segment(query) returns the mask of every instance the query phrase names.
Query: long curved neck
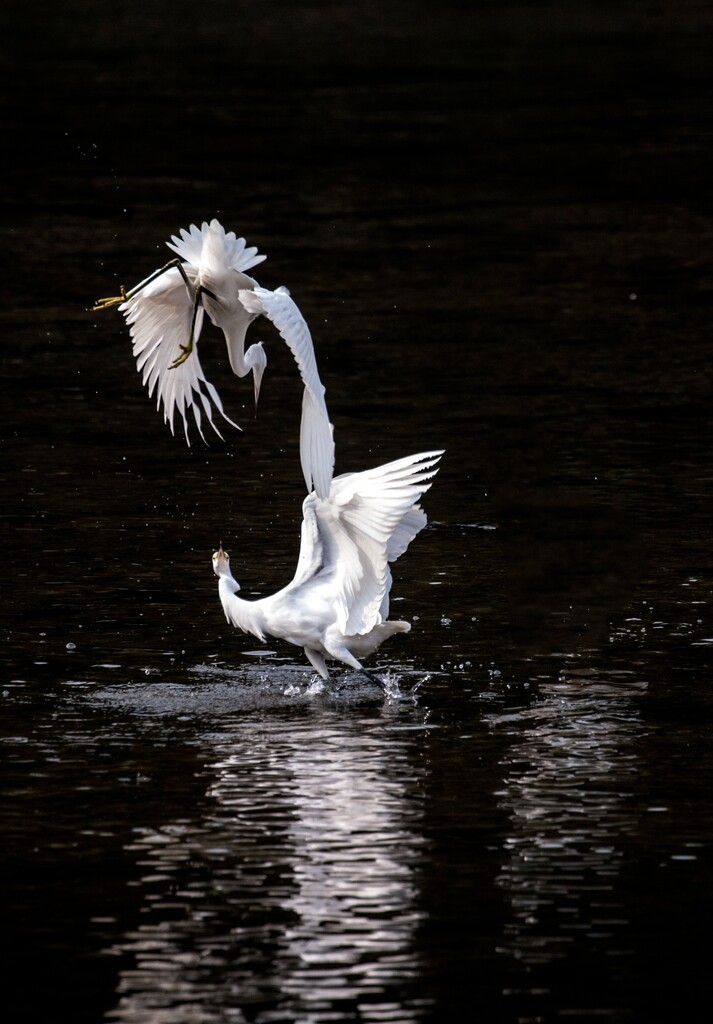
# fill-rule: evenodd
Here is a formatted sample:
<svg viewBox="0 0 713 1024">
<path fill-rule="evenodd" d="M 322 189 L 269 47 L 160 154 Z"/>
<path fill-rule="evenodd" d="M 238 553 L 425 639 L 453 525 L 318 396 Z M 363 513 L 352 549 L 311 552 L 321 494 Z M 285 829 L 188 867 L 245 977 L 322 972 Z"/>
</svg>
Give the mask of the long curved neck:
<svg viewBox="0 0 713 1024">
<path fill-rule="evenodd" d="M 258 284 L 248 276 L 232 268 L 222 275 L 220 282 L 209 279 L 204 283 L 219 299 L 211 304 L 207 304 L 209 315 L 215 324 L 224 331 L 232 370 L 239 377 L 245 376 L 253 366 L 250 360 L 245 360 L 245 341 L 247 329 L 257 315 L 246 310 L 239 297 L 239 291 L 243 289 L 251 290 Z"/>
<path fill-rule="evenodd" d="M 256 636 L 260 640 L 264 640 L 264 632 L 262 628 L 260 608 L 260 601 L 247 601 L 237 596 L 240 586 L 232 576 L 221 575 L 219 579 L 219 595 L 227 620 L 237 627 Z"/>
<path fill-rule="evenodd" d="M 245 340 L 248 327 L 254 318 L 251 314 L 246 311 L 242 315 L 239 313 L 231 319 L 230 324 L 223 326 L 228 352 L 231 367 L 235 375 L 242 378 L 248 374 L 252 367 L 252 363 L 245 359 Z"/>
</svg>

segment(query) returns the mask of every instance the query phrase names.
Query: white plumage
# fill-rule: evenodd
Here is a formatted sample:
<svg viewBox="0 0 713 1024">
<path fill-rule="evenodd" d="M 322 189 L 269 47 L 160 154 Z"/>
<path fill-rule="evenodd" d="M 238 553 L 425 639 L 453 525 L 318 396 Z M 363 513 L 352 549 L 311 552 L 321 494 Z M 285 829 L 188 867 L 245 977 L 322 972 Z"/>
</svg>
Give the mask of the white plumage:
<svg viewBox="0 0 713 1024">
<path fill-rule="evenodd" d="M 281 287 L 273 291 L 257 286 L 252 290 L 241 290 L 239 296 L 244 308 L 254 316 L 263 315 L 273 323 L 292 352 L 304 383 L 300 436 L 300 458 L 308 494 L 314 488 L 320 497 L 326 498 L 329 494 L 335 459 L 333 428 L 329 420 L 325 399 L 325 389 L 319 377 L 313 343 L 307 324 L 286 288 Z"/>
<path fill-rule="evenodd" d="M 240 586 L 231 573 L 229 559 L 221 547 L 213 556 L 213 568 L 219 579 L 219 595 L 228 622 L 263 641 L 269 635 L 303 647 L 307 658 L 323 678 L 329 678 L 325 658 L 336 659 L 380 681 L 364 669 L 359 659 L 373 652 L 388 636 L 411 629 L 406 621 L 388 621 L 390 591 L 392 580 L 389 564 L 398 558 L 428 520 L 417 502 L 430 487 L 443 451 L 438 450 L 413 455 L 364 472 L 340 475 L 332 480 L 328 498 L 320 498 L 314 491 L 304 499 L 300 554 L 294 578 L 286 587 L 271 596 L 250 602 L 238 597 Z"/>
<path fill-rule="evenodd" d="M 151 397 L 154 392 L 173 433 L 176 410 L 182 418 L 188 444 L 189 410 L 202 437 L 202 415 L 219 435 L 212 413 L 214 407 L 230 424 L 215 387 L 205 377 L 196 351 L 205 313 L 224 334 L 232 370 L 241 377 L 253 370 L 256 404 L 267 359 L 260 341 L 245 349 L 246 331 L 258 315 L 270 319 L 294 355 L 304 386 L 300 439 L 300 457 L 308 495 L 304 500 L 300 553 L 294 577 L 286 587 L 269 597 L 249 602 L 241 598 L 222 544 L 212 560 L 227 621 L 263 641 L 269 635 L 301 647 L 321 677 L 328 679 L 327 659 L 336 659 L 385 685 L 359 662 L 391 635 L 410 630 L 409 622 L 388 619 L 392 579 L 390 567 L 428 522 L 418 502 L 430 487 L 443 451 L 426 451 L 373 469 L 334 477 L 334 441 L 310 331 L 287 289 L 265 290 L 246 272 L 266 258 L 215 220 L 183 230 L 167 244 L 178 256 L 127 292 L 97 302 L 95 310 L 118 305 L 130 326 L 135 360 Z"/>
<path fill-rule="evenodd" d="M 206 379 L 199 360 L 197 346 L 205 313 L 224 334 L 232 370 L 241 377 L 253 371 L 256 404 L 267 360 L 261 341 L 245 349 L 246 332 L 251 322 L 260 314 L 273 322 L 294 355 L 305 385 L 300 453 L 308 493 L 314 486 L 322 497 L 328 495 L 334 461 L 334 446 L 324 398 L 324 388 L 319 379 L 310 332 L 296 304 L 284 287 L 273 291 L 261 287 L 245 272 L 267 258 L 214 220 L 173 235 L 168 245 L 178 256 L 127 292 L 98 301 L 94 309 L 105 309 L 117 304 L 129 323 L 137 366 L 150 396 L 157 395 L 157 406 L 173 431 L 176 411 L 180 414 L 188 444 L 189 409 L 201 436 L 203 414 L 219 437 L 220 433 L 213 419 L 213 407 L 234 427 L 238 427 L 225 413 L 216 388 Z"/>
</svg>

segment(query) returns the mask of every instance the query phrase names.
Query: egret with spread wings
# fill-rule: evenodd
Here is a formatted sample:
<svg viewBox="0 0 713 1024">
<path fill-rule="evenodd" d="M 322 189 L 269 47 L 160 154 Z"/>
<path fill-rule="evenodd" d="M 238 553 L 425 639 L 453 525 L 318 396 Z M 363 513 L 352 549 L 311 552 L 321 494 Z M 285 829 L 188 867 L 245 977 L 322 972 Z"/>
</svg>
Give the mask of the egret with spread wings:
<svg viewBox="0 0 713 1024">
<path fill-rule="evenodd" d="M 221 547 L 213 555 L 213 569 L 218 578 L 219 596 L 228 622 L 264 642 L 268 635 L 303 647 L 308 659 L 323 679 L 329 678 L 326 659 L 337 659 L 382 685 L 382 681 L 364 668 L 359 660 L 374 652 L 388 636 L 411 629 L 408 621 L 388 620 L 392 578 L 389 564 L 398 558 L 428 521 L 418 501 L 430 487 L 443 451 L 419 453 L 363 472 L 340 475 L 332 480 L 328 497 L 323 499 L 314 491 L 304 499 L 299 560 L 293 581 L 275 594 L 251 602 L 238 597 L 240 586 L 232 574 L 228 556 Z"/>
<path fill-rule="evenodd" d="M 322 385 L 317 369 L 310 331 L 286 288 L 263 289 L 245 272 L 266 258 L 216 221 L 184 229 L 167 244 L 178 256 L 128 291 L 122 287 L 119 295 L 100 299 L 93 308 L 99 311 L 118 305 L 130 326 L 134 356 L 150 396 L 157 390 L 157 408 L 162 410 L 173 433 L 175 413 L 180 412 L 188 444 L 188 413 L 189 409 L 202 436 L 202 413 L 220 437 L 212 412 L 214 406 L 227 422 L 238 427 L 225 413 L 216 388 L 205 377 L 196 351 L 205 315 L 224 333 L 232 371 L 241 378 L 252 370 L 256 405 L 267 360 L 262 341 L 245 348 L 246 332 L 251 322 L 260 314 L 273 322 L 294 355 L 305 386 L 300 443 L 300 455 L 308 493 L 314 487 L 322 497 L 328 496 L 334 461 L 334 445 Z"/>
</svg>

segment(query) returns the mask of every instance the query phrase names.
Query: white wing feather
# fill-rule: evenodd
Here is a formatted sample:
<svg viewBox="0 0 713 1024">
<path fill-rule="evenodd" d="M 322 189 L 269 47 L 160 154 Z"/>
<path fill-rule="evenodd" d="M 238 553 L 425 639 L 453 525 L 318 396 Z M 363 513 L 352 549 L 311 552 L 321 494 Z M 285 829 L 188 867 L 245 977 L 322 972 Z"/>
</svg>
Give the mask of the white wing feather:
<svg viewBox="0 0 713 1024">
<path fill-rule="evenodd" d="M 311 335 L 302 314 L 287 290 L 281 287 L 273 291 L 258 286 L 253 290 L 240 290 L 240 298 L 247 311 L 256 315 L 263 315 L 271 320 L 292 352 L 305 385 L 300 434 L 300 458 L 308 493 L 314 488 L 320 498 L 326 499 L 330 495 L 335 455 L 332 425 L 329 420 L 325 399 L 325 389 L 319 377 Z"/>
<path fill-rule="evenodd" d="M 287 589 L 293 589 L 312 577 L 323 568 L 325 556 L 317 513 L 317 506 L 320 500 L 313 491 L 303 500 L 303 520 L 301 528 L 301 541 L 298 562 L 294 577 Z"/>
<path fill-rule="evenodd" d="M 172 236 L 171 242 L 166 243 L 181 259 L 197 267 L 202 260 L 205 237 L 211 229 L 222 238 L 229 265 L 238 272 L 243 272 L 264 261 L 268 257 L 258 254 L 257 247 L 247 247 L 244 237 L 237 238 L 234 232 L 226 232 L 220 223 L 215 218 L 210 224 L 203 222 L 200 229 L 193 223 L 189 229 L 180 229 L 179 236 Z"/>
<path fill-rule="evenodd" d="M 361 473 L 341 475 L 333 480 L 329 500 L 321 501 L 314 494 L 305 499 L 303 509 L 305 516 L 298 570 L 302 579 L 317 571 L 332 572 L 334 576 L 334 598 L 338 628 L 346 636 L 366 633 L 388 617 L 391 576 L 389 564 L 401 555 L 427 522 L 427 517 L 417 502 L 430 487 L 443 451 L 430 451 L 407 457 Z"/>
<path fill-rule="evenodd" d="M 180 345 L 188 342 L 194 304 L 184 280 L 178 269 L 172 268 L 156 279 L 120 306 L 130 328 L 137 367 L 150 396 L 157 391 L 157 409 L 163 408 L 164 417 L 173 432 L 176 410 L 181 414 L 187 442 L 190 446 L 187 412 L 191 410 L 197 427 L 203 439 L 201 408 L 215 432 L 222 437 L 212 417 L 212 404 L 229 424 L 240 429 L 225 413 L 217 391 L 204 375 L 198 355 L 197 344 L 203 323 L 203 310 L 199 308 L 194 329 L 194 350 L 190 357 L 178 367 L 172 368 L 172 364 L 181 353 Z M 183 266 L 189 280 L 195 277 L 194 267 Z"/>
</svg>

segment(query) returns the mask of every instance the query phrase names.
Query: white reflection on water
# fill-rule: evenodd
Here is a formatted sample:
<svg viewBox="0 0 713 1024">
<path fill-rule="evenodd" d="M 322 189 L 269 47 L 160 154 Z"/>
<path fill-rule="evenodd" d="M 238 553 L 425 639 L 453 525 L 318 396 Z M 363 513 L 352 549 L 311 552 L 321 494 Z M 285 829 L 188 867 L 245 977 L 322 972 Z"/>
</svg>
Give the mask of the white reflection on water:
<svg viewBox="0 0 713 1024">
<path fill-rule="evenodd" d="M 497 881 L 510 902 L 510 917 L 505 926 L 501 951 L 520 963 L 531 986 L 534 982 L 533 968 L 565 961 L 581 942 L 590 958 L 599 951 L 605 963 L 626 954 L 620 937 L 628 923 L 617 884 L 627 840 L 636 830 L 636 817 L 630 799 L 638 766 L 637 741 L 641 734 L 637 697 L 646 684 L 634 682 L 627 673 L 608 681 L 586 673 L 570 673 L 568 679 L 542 689 L 545 698 L 516 713 L 490 716 L 490 723 L 514 737 L 504 762 L 503 788 L 497 793 L 501 807 L 508 811 L 512 829 L 504 842 L 505 858 Z"/>
<path fill-rule="evenodd" d="M 409 981 L 419 975 L 413 935 L 421 917 L 415 906 L 415 873 L 421 857 L 421 806 L 412 794 L 413 766 L 407 759 L 407 748 L 385 721 L 346 724 L 330 713 L 315 723 L 234 722 L 229 735 L 214 736 L 206 798 L 199 817 L 187 806 L 186 817 L 156 830 L 140 830 L 130 850 L 142 867 L 142 924 L 111 951 L 131 959 L 131 965 L 120 972 L 117 1006 L 108 1019 L 135 1024 L 180 1024 L 184 1022 L 320 1020 L 418 1021 L 424 1007 L 409 995 Z"/>
</svg>

